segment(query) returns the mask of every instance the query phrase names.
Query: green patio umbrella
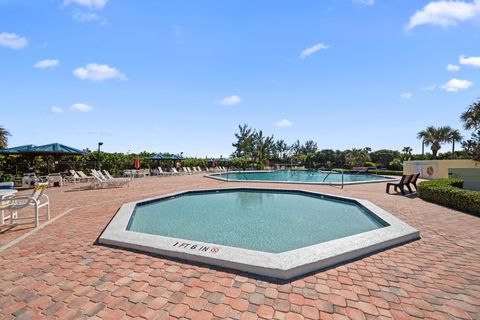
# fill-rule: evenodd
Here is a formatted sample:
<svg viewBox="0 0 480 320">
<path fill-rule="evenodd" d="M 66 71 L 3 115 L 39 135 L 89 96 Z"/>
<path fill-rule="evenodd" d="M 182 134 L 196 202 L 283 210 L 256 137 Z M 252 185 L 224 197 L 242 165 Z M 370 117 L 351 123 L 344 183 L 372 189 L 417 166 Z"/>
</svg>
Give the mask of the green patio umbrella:
<svg viewBox="0 0 480 320">
<path fill-rule="evenodd" d="M 50 155 L 56 158 L 63 155 L 81 155 L 85 153 L 78 149 L 71 147 L 58 143 L 52 143 L 48 144 L 39 146 L 31 145 L 26 145 L 4 149 L 0 149 L 0 154 L 19 155 L 23 155 L 32 157 L 39 156 L 48 156 Z M 49 164 L 48 169 L 49 171 Z"/>
</svg>

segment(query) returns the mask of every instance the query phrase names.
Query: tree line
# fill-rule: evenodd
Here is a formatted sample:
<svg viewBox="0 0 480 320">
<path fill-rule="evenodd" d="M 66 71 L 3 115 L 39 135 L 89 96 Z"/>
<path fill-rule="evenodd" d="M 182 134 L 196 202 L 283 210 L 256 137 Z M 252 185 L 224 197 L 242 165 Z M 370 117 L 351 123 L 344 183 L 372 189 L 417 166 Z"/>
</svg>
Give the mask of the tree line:
<svg viewBox="0 0 480 320">
<path fill-rule="evenodd" d="M 402 170 L 401 162 L 406 160 L 435 159 L 474 159 L 480 162 L 480 98 L 468 107 L 460 116 L 465 129 L 471 131 L 471 136 L 464 140 L 459 131 L 448 126 L 435 127 L 431 126 L 419 132 L 417 137 L 421 140 L 424 146 L 429 147 L 431 151 L 423 154 L 412 154 L 412 147 L 404 147 L 401 151 L 384 149 L 373 151 L 368 147 L 345 150 L 319 149 L 317 143 L 312 140 L 302 142 L 298 140 L 291 144 L 286 143 L 283 139 L 276 140 L 273 135 L 266 135 L 263 131 L 252 128 L 245 124 L 239 126 L 232 146 L 235 148 L 228 165 L 244 169 L 249 168 L 260 169 L 275 163 L 284 164 L 302 164 L 309 168 L 346 168 L 358 166 L 372 166 L 394 170 Z M 100 152 L 100 160 L 104 166 L 117 172 L 132 166 L 136 156 L 140 157 L 142 167 L 146 168 L 157 164 L 144 159 L 154 153 L 144 152 L 136 154 L 110 153 Z M 10 156 L 0 155 L 0 172 L 18 172 L 19 164 L 26 163 L 21 168 L 26 170 L 30 167 L 41 168 L 43 171 L 50 161 L 44 157 L 38 157 L 31 159 L 20 156 Z M 63 158 L 63 162 L 71 162 L 77 165 L 83 163 L 87 166 L 93 166 L 98 160 L 98 153 L 87 150 L 84 155 L 67 157 Z M 10 134 L 6 128 L 0 126 L 0 149 L 6 148 Z M 190 158 L 182 161 L 184 165 L 207 166 L 207 160 Z M 452 150 L 441 154 L 439 152 L 444 143 L 452 143 Z M 455 151 L 455 143 L 461 144 L 463 150 Z M 160 165 L 172 165 L 167 162 Z"/>
<path fill-rule="evenodd" d="M 284 165 L 303 165 L 309 168 L 344 168 L 360 166 L 372 166 L 394 170 L 401 170 L 401 161 L 421 157 L 418 155 L 413 155 L 410 147 L 403 148 L 402 152 L 395 150 L 389 150 L 385 149 L 373 151 L 370 147 L 360 148 L 354 148 L 347 150 L 319 149 L 317 143 L 311 139 L 304 142 L 296 141 L 292 144 L 288 144 L 282 139 L 276 140 L 273 135 L 269 136 L 265 135 L 262 130 L 257 130 L 246 125 L 248 124 L 238 125 L 238 131 L 235 135 L 236 140 L 232 145 L 235 149 L 231 156 L 230 162 L 232 166 L 238 167 L 243 169 L 250 168 L 262 169 L 275 164 Z"/>
<path fill-rule="evenodd" d="M 238 131 L 235 135 L 235 141 L 231 144 L 235 149 L 231 156 L 231 163 L 235 166 L 243 168 L 253 167 L 261 169 L 274 163 L 279 164 L 301 164 L 309 168 L 344 168 L 362 166 L 372 166 L 394 170 L 401 170 L 403 161 L 407 160 L 436 159 L 474 159 L 480 162 L 480 99 L 468 107 L 466 111 L 460 117 L 466 130 L 472 130 L 471 138 L 464 140 L 459 131 L 448 126 L 435 127 L 430 126 L 418 133 L 417 138 L 422 141 L 422 146 L 430 147 L 431 153 L 412 154 L 412 148 L 407 146 L 400 151 L 384 149 L 373 151 L 369 147 L 361 148 L 353 148 L 348 150 L 318 149 L 317 143 L 312 140 L 308 140 L 302 143 L 298 140 L 289 146 L 283 139 L 276 140 L 273 135 L 265 135 L 263 131 L 252 128 L 245 124 L 238 126 Z M 444 143 L 452 143 L 452 151 L 439 154 L 439 151 Z M 463 150 L 455 151 L 455 143 L 461 143 Z"/>
</svg>

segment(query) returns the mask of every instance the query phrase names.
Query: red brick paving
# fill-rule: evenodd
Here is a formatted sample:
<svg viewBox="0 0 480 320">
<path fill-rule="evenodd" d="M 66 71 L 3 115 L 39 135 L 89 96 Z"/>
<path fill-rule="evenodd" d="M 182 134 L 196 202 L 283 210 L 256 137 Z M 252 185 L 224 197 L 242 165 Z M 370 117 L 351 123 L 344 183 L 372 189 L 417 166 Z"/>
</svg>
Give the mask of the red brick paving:
<svg viewBox="0 0 480 320">
<path fill-rule="evenodd" d="M 344 190 L 328 186 L 249 184 L 253 187 L 298 188 L 363 198 L 373 202 L 420 230 L 422 239 L 397 247 L 327 270 L 319 272 L 285 283 L 274 283 L 245 275 L 183 263 L 141 253 L 96 245 L 95 241 L 122 203 L 181 190 L 226 186 L 230 187 L 249 186 L 245 184 L 219 182 L 196 175 L 160 178 L 154 177 L 135 180 L 130 188 L 103 190 L 76 191 L 74 186 L 49 189 L 54 217 L 70 208 L 76 209 L 48 225 L 0 254 L 0 318 L 5 319 L 78 319 L 82 318 L 103 319 L 223 319 L 480 319 L 480 218 L 424 202 L 420 199 L 384 194 L 384 183 L 346 186 Z M 10 230 L 0 235 L 0 246 L 31 230 L 28 226 Z"/>
</svg>

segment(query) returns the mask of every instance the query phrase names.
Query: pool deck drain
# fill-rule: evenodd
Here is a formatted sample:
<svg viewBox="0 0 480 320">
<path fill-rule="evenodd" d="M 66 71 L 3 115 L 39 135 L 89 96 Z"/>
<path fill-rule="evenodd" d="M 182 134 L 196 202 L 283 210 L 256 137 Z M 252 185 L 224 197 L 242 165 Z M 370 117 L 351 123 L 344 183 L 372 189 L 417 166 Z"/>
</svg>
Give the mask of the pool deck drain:
<svg viewBox="0 0 480 320">
<path fill-rule="evenodd" d="M 291 190 L 285 189 L 281 192 L 290 192 L 301 195 L 327 196 L 339 200 L 354 202 L 362 206 L 388 225 L 385 227 L 325 242 L 279 253 L 271 253 L 197 241 L 162 236 L 126 230 L 137 205 L 198 192 L 198 190 L 187 190 L 173 194 L 128 203 L 123 205 L 99 238 L 101 244 L 110 245 L 152 253 L 241 271 L 277 279 L 289 279 L 318 270 L 349 261 L 362 256 L 414 240 L 419 239 L 419 232 L 415 229 L 386 211 L 368 201 L 364 200 L 302 190 Z M 249 188 L 229 188 L 227 189 L 207 189 L 202 192 L 231 191 L 272 191 L 271 189 Z"/>
</svg>

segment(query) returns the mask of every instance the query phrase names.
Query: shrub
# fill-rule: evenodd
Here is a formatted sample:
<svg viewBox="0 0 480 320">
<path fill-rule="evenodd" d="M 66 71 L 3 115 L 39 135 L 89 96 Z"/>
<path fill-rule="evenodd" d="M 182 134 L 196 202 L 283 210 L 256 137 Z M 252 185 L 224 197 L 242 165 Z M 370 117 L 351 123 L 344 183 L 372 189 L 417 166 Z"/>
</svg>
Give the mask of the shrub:
<svg viewBox="0 0 480 320">
<path fill-rule="evenodd" d="M 387 169 L 392 170 L 402 170 L 403 168 L 403 167 L 400 160 L 396 158 L 388 163 Z"/>
<path fill-rule="evenodd" d="M 377 167 L 377 164 L 373 163 L 374 162 L 367 161 L 366 163 L 365 161 L 365 166 L 368 167 Z"/>
<path fill-rule="evenodd" d="M 403 171 L 392 170 L 374 169 L 368 169 L 368 174 L 388 175 L 398 176 L 402 176 L 403 175 Z M 339 168 L 332 168 L 332 170 L 337 171 L 342 171 L 342 169 L 344 173 L 352 173 L 354 174 L 358 172 L 347 169 Z"/>
<path fill-rule="evenodd" d="M 458 210 L 480 215 L 480 192 L 462 189 L 463 187 L 463 180 L 452 178 L 447 179 L 438 179 L 419 183 L 418 188 L 418 195 L 421 199 L 448 207 Z"/>
<path fill-rule="evenodd" d="M 369 173 L 373 173 L 381 175 L 386 175 L 401 176 L 403 175 L 403 171 L 399 170 L 369 170 Z"/>
</svg>

